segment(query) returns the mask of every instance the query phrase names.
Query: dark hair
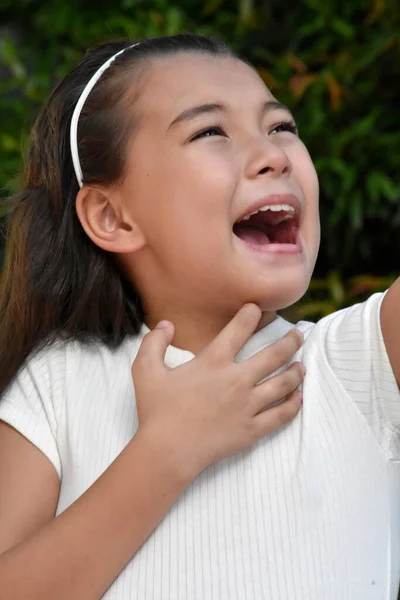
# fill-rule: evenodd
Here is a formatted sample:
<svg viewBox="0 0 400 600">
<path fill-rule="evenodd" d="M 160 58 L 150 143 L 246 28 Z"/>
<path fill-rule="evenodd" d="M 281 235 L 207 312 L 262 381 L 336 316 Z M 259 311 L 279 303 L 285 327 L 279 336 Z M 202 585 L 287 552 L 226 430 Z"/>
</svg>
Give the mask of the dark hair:
<svg viewBox="0 0 400 600">
<path fill-rule="evenodd" d="M 75 200 L 79 187 L 73 168 L 69 142 L 69 131 L 72 114 L 79 97 L 90 78 L 106 60 L 120 50 L 131 45 L 132 40 L 105 44 L 88 52 L 83 61 L 55 88 L 33 127 L 27 163 L 23 175 L 22 191 L 11 199 L 13 208 L 9 217 L 4 266 L 0 286 L 0 393 L 9 384 L 28 355 L 34 350 L 61 338 L 85 341 L 99 341 L 109 346 L 117 346 L 128 334 L 137 334 L 144 320 L 141 302 L 132 285 L 125 280 L 112 255 L 97 247 L 84 232 L 75 212 Z M 103 74 L 89 95 L 79 119 L 78 144 L 84 183 L 112 183 L 123 175 L 126 142 L 134 130 L 133 118 L 127 118 L 127 111 L 121 110 L 132 79 L 132 70 L 145 61 L 182 52 L 206 53 L 215 56 L 235 56 L 222 41 L 190 34 L 144 40 L 137 46 L 122 53 Z"/>
</svg>

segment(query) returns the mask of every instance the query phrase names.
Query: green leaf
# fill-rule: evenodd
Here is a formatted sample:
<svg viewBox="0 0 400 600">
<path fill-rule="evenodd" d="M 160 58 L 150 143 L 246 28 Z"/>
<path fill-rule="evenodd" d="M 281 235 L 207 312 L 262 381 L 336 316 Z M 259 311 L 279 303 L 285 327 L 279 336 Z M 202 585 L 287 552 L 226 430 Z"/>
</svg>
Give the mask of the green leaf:
<svg viewBox="0 0 400 600">
<path fill-rule="evenodd" d="M 399 193 L 399 189 L 391 179 L 384 173 L 380 171 L 372 171 L 368 174 L 367 181 L 367 188 L 370 198 L 375 202 L 383 196 L 391 201 L 400 201 Z"/>
<path fill-rule="evenodd" d="M 1 148 L 7 152 L 19 150 L 19 143 L 17 139 L 6 133 L 1 133 L 0 136 L 0 144 Z"/>
<path fill-rule="evenodd" d="M 10 70 L 12 74 L 16 80 L 23 80 L 26 76 L 26 70 L 18 55 L 18 51 L 16 45 L 10 36 L 5 35 L 0 41 L 0 58 L 3 62 Z"/>
<path fill-rule="evenodd" d="M 337 17 L 333 19 L 331 26 L 333 30 L 338 33 L 343 37 L 349 39 L 353 38 L 355 35 L 355 30 L 352 25 Z"/>
<path fill-rule="evenodd" d="M 171 7 L 166 14 L 164 35 L 174 35 L 180 32 L 183 24 L 183 17 L 182 13 L 179 8 L 175 7 Z"/>
<path fill-rule="evenodd" d="M 362 196 L 360 192 L 355 192 L 352 197 L 350 211 L 349 215 L 354 229 L 359 231 L 362 227 L 363 223 L 363 209 Z"/>
</svg>

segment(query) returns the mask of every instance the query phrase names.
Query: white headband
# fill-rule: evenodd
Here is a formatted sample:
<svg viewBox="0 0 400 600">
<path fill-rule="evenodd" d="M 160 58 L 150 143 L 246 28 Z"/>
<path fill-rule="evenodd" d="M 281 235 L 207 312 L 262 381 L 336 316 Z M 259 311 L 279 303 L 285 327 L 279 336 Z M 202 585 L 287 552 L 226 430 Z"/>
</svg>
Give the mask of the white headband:
<svg viewBox="0 0 400 600">
<path fill-rule="evenodd" d="M 70 128 L 70 146 L 72 159 L 76 177 L 80 187 L 82 187 L 83 176 L 79 158 L 78 148 L 77 133 L 78 123 L 82 108 L 89 94 L 101 76 L 104 72 L 118 56 L 127 50 L 139 45 L 140 41 L 117 52 L 106 61 L 94 74 L 86 85 L 79 98 L 73 113 Z"/>
</svg>

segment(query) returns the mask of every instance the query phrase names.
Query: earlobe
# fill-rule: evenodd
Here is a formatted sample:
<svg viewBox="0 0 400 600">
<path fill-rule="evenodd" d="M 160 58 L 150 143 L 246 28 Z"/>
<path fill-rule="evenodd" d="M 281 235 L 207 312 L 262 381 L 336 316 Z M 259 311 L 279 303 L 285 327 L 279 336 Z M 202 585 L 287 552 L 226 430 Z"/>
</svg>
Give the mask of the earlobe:
<svg viewBox="0 0 400 600">
<path fill-rule="evenodd" d="M 88 186 L 84 186 L 79 192 L 76 199 L 76 207 L 77 215 L 85 232 L 95 245 L 107 251 L 117 253 L 129 253 L 137 251 L 145 245 L 146 241 L 142 232 L 136 223 L 132 221 L 126 221 L 121 215 L 117 205 L 112 200 L 108 191 Z"/>
</svg>

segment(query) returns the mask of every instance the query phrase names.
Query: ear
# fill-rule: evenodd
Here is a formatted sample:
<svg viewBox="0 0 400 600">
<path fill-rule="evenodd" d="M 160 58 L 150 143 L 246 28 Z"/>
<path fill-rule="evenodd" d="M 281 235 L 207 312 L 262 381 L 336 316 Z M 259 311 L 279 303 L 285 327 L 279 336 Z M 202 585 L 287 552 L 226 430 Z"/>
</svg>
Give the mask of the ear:
<svg viewBox="0 0 400 600">
<path fill-rule="evenodd" d="M 141 230 L 135 222 L 129 217 L 124 217 L 110 191 L 83 185 L 76 198 L 76 209 L 78 217 L 84 230 L 93 243 L 104 250 L 115 253 L 131 253 L 137 251 L 146 244 L 146 240 Z"/>
</svg>

